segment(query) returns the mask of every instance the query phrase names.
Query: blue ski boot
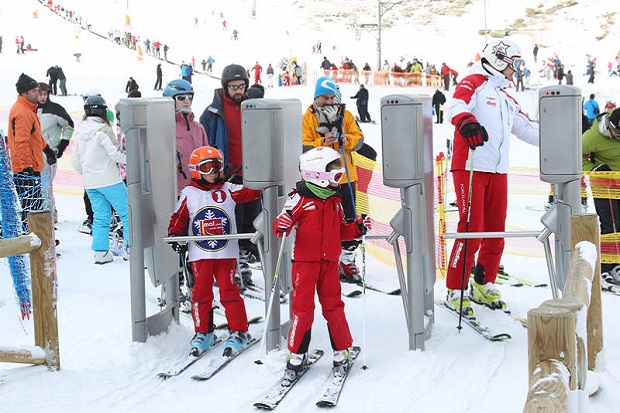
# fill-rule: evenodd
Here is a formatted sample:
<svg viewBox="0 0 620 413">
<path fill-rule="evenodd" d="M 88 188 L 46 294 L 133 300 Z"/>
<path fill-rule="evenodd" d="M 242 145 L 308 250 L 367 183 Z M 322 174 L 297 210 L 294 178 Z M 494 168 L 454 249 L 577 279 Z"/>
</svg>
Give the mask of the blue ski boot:
<svg viewBox="0 0 620 413">
<path fill-rule="evenodd" d="M 208 333 L 197 333 L 194 337 L 191 342 L 191 347 L 190 354 L 197 357 L 203 354 L 204 352 L 215 344 L 216 338 L 214 334 L 212 332 Z"/>
<path fill-rule="evenodd" d="M 223 356 L 229 357 L 235 353 L 239 352 L 243 347 L 247 345 L 251 338 L 249 332 L 231 332 L 230 335 L 225 344 L 225 348 L 223 352 Z"/>
</svg>

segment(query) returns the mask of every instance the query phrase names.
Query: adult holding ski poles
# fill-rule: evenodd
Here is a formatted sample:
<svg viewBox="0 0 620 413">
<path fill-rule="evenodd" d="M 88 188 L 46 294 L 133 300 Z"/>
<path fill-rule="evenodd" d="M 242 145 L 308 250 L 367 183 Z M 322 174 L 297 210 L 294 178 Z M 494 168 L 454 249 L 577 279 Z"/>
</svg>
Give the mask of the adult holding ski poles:
<svg viewBox="0 0 620 413">
<path fill-rule="evenodd" d="M 496 39 L 487 44 L 483 50 L 481 60 L 474 64 L 463 80 L 457 85 L 453 97 L 447 104 L 448 119 L 455 127 L 454 149 L 451 170 L 455 187 L 459 217 L 457 232 L 505 232 L 507 204 L 507 174 L 509 170 L 509 151 L 511 134 L 522 140 L 535 146 L 539 146 L 539 129 L 520 109 L 520 105 L 505 91 L 522 62 L 520 46 L 508 39 Z M 447 280 L 447 304 L 462 316 L 473 317 L 470 299 L 494 309 L 506 306 L 495 283 L 504 247 L 504 238 L 487 239 L 457 239 L 454 244 L 448 265 Z M 473 279 L 469 284 L 472 290 L 468 292 L 469 271 L 473 266 L 476 252 L 478 256 Z"/>
<path fill-rule="evenodd" d="M 304 151 L 321 146 L 329 146 L 343 156 L 347 173 L 342 176 L 340 183 L 340 190 L 346 221 L 350 223 L 357 219 L 355 211 L 355 190 L 357 175 L 350 153 L 360 148 L 363 144 L 363 134 L 352 113 L 345 109 L 343 104 L 336 104 L 335 99 L 340 93 L 333 79 L 327 76 L 323 76 L 318 79 L 315 86 L 314 101 L 302 117 L 302 142 Z M 361 281 L 358 268 L 355 262 L 357 248 L 360 241 L 345 241 L 341 244 L 343 248 L 339 259 L 340 277 L 345 282 L 357 283 Z"/>
</svg>

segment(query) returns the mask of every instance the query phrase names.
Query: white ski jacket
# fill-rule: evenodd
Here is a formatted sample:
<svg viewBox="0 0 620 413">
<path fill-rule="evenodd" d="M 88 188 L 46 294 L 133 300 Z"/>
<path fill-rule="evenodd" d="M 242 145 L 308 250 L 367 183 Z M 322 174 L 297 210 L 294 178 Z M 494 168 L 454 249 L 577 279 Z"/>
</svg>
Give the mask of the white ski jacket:
<svg viewBox="0 0 620 413">
<path fill-rule="evenodd" d="M 458 129 L 459 122 L 467 115 L 472 114 L 476 119 L 487 131 L 489 140 L 475 150 L 474 171 L 498 173 L 509 173 L 509 151 L 511 133 L 521 140 L 539 147 L 539 132 L 538 125 L 530 121 L 525 114 L 521 111 L 520 106 L 504 89 L 510 84 L 503 74 L 479 62 L 473 65 L 469 73 L 457 86 L 453 96 L 446 105 L 446 110 L 449 121 L 456 127 L 454 134 L 454 147 L 451 170 L 469 170 L 471 166 L 469 162 L 470 152 L 467 142 L 461 135 Z"/>
<path fill-rule="evenodd" d="M 119 164 L 126 165 L 126 155 L 121 151 L 120 146 L 110 126 L 101 119 L 96 117 L 90 116 L 80 123 L 76 129 L 71 152 L 72 164 L 75 170 L 82 175 L 85 189 L 92 189 L 105 187 L 117 184 L 122 181 Z"/>
</svg>

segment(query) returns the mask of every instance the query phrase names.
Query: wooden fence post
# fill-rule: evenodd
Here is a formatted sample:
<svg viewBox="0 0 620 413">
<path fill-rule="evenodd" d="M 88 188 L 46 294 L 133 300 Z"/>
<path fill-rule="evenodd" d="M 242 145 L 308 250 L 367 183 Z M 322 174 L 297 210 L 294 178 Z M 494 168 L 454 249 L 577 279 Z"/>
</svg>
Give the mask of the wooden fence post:
<svg viewBox="0 0 620 413">
<path fill-rule="evenodd" d="M 32 283 L 32 294 L 34 323 L 35 345 L 45 350 L 48 369 L 59 370 L 60 366 L 57 309 L 57 284 L 55 260 L 55 241 L 52 235 L 53 223 L 51 211 L 30 211 L 28 215 L 28 227 L 30 231 L 36 233 L 41 241 L 41 248 L 31 253 L 30 260 Z"/>
<path fill-rule="evenodd" d="M 575 251 L 575 245 L 582 241 L 589 241 L 596 247 L 597 255 L 597 259 L 593 274 L 590 295 L 590 301 L 588 305 L 587 323 L 588 339 L 587 337 L 588 365 L 588 369 L 594 371 L 596 364 L 596 356 L 602 351 L 603 345 L 603 330 L 602 313 L 601 290 L 600 263 L 600 228 L 597 214 L 571 215 L 571 238 L 572 250 Z"/>
</svg>

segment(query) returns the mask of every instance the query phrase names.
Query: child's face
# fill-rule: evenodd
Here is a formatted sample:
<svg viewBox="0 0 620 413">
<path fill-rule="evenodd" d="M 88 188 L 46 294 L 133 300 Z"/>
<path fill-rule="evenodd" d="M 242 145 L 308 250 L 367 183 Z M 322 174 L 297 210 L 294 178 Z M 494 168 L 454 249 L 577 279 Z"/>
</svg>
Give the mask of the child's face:
<svg viewBox="0 0 620 413">
<path fill-rule="evenodd" d="M 343 168 L 341 163 L 335 163 L 328 166 L 328 173 L 330 173 L 329 183 L 329 187 L 336 188 L 340 185 L 344 172 L 345 174 L 345 169 Z"/>
<path fill-rule="evenodd" d="M 201 178 L 207 182 L 210 183 L 215 183 L 218 179 L 220 175 L 220 172 L 218 171 L 213 171 L 209 173 L 200 173 Z"/>
</svg>

